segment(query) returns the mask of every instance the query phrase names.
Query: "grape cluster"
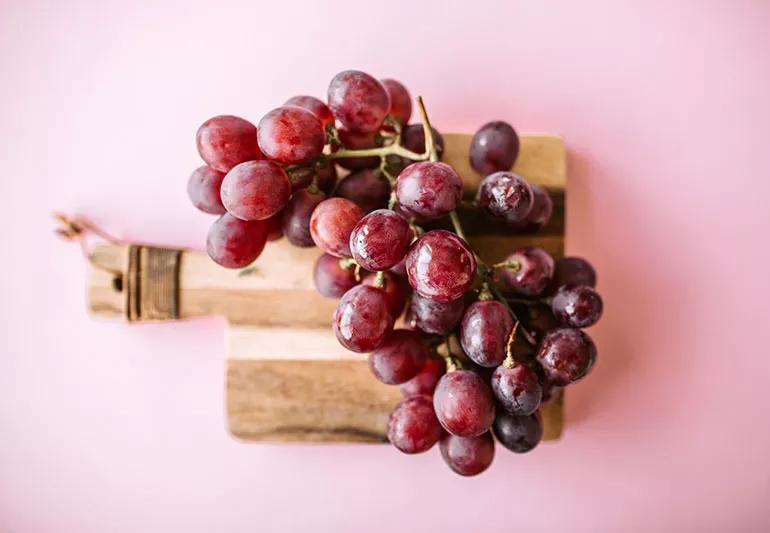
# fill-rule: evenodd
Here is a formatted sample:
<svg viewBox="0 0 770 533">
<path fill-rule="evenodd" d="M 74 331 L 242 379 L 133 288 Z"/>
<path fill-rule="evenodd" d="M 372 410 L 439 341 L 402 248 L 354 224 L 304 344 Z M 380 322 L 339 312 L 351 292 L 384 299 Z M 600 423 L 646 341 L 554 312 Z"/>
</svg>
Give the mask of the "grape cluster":
<svg viewBox="0 0 770 533">
<path fill-rule="evenodd" d="M 323 252 L 315 264 L 313 278 L 320 295 L 339 299 L 333 318 L 333 332 L 346 349 L 367 355 L 372 374 L 382 383 L 399 386 L 404 399 L 389 418 L 388 438 L 397 449 L 408 454 L 423 452 L 437 444 L 448 467 L 462 476 L 476 475 L 487 469 L 494 458 L 495 440 L 511 451 L 522 454 L 537 446 L 544 432 L 539 407 L 559 396 L 561 388 L 581 380 L 595 363 L 596 347 L 584 329 L 598 322 L 603 306 L 592 265 L 577 256 L 556 260 L 544 250 L 530 247 L 513 250 L 502 262 L 489 266 L 480 259 L 465 239 L 456 211 L 463 198 L 463 181 L 454 168 L 440 161 L 444 139 L 430 124 L 421 99 L 416 99 L 423 124 L 409 124 L 413 102 L 406 88 L 396 80 L 379 80 L 363 72 L 350 70 L 337 74 L 329 84 L 326 103 L 311 96 L 294 96 L 262 117 L 257 126 L 235 116 L 217 116 L 203 123 L 197 134 L 197 148 L 206 165 L 194 171 L 187 185 L 191 202 L 204 213 L 221 215 L 208 232 L 207 248 L 212 260 L 227 268 L 244 268 L 258 258 L 267 241 L 284 237 L 296 247 L 318 246 Z M 469 156 L 471 167 L 484 176 L 473 205 L 506 224 L 512 233 L 535 232 L 549 223 L 554 204 L 547 190 L 511 172 L 519 152 L 519 137 L 509 124 L 498 120 L 485 125 L 473 136 Z M 455 232 L 430 228 L 434 221 L 450 217 Z M 337 166 L 352 171 L 338 182 Z"/>
</svg>

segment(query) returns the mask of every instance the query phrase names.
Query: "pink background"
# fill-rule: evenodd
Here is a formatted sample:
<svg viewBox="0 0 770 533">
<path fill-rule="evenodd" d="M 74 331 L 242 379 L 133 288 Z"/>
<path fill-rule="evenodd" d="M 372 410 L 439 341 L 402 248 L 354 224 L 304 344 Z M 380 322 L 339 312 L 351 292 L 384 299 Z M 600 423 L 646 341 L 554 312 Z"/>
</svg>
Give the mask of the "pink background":
<svg viewBox="0 0 770 533">
<path fill-rule="evenodd" d="M 770 526 L 770 404 L 765 391 L 770 373 L 767 333 L 770 170 L 770 3 L 761 1 L 654 2 L 584 1 L 410 2 L 240 2 L 0 2 L 0 196 L 5 214 L 2 226 L 0 417 L 0 532 L 423 531 L 767 531 Z M 50 210 L 81 211 L 121 237 L 200 247 L 210 220 L 189 207 L 184 188 L 188 173 L 199 163 L 192 138 L 199 123 L 213 114 L 235 113 L 254 120 L 295 92 L 322 95 L 332 74 L 351 66 L 401 80 L 424 97 L 436 126 L 446 131 L 471 131 L 493 117 L 512 121 L 520 131 L 562 134 L 570 148 L 568 251 L 589 257 L 598 269 L 607 315 L 593 331 L 601 354 L 592 376 L 569 392 L 564 440 L 519 457 L 500 448 L 492 470 L 475 479 L 451 475 L 435 452 L 406 458 L 387 446 L 246 445 L 233 440 L 225 430 L 223 411 L 223 320 L 215 318 L 171 325 L 131 327 L 89 320 L 84 308 L 85 267 L 76 247 L 52 238 Z"/>
</svg>

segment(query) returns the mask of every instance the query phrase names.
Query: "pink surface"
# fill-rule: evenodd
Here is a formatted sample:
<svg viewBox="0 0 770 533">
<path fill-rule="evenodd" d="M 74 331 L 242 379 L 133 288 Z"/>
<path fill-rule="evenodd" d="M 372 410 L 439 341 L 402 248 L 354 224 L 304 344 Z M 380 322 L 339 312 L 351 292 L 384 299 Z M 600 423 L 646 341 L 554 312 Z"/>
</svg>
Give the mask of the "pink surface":
<svg viewBox="0 0 770 533">
<path fill-rule="evenodd" d="M 766 392 L 770 370 L 767 335 L 770 168 L 770 3 L 758 1 L 686 2 L 446 2 L 305 2 L 273 2 L 148 3 L 141 8 L 128 2 L 0 2 L 0 191 L 6 216 L 2 229 L 0 419 L 0 532 L 308 531 L 767 531 L 770 527 L 770 403 Z M 198 124 L 213 114 L 234 113 L 253 119 L 297 92 L 322 95 L 333 73 L 352 66 L 399 79 L 425 98 L 435 124 L 445 131 L 470 131 L 491 118 L 509 119 L 522 131 L 561 134 L 570 151 L 568 251 L 591 258 L 598 270 L 607 315 L 592 332 L 601 352 L 593 375 L 569 392 L 564 440 L 519 457 L 500 449 L 492 470 L 476 479 L 461 479 L 447 471 L 437 453 L 407 458 L 387 446 L 246 445 L 227 436 L 223 414 L 223 320 L 211 319 L 172 325 L 130 327 L 89 320 L 84 309 L 85 268 L 76 248 L 51 237 L 50 210 L 80 211 L 122 237 L 200 247 L 211 219 L 191 209 L 184 192 L 187 175 L 199 163 L 192 140 Z"/>
</svg>

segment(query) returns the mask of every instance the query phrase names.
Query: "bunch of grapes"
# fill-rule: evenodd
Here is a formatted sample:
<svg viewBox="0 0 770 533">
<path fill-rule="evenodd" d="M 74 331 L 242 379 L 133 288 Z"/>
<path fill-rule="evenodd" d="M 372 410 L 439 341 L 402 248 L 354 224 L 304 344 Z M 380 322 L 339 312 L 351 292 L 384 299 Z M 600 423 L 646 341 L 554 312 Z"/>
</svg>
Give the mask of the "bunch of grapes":
<svg viewBox="0 0 770 533">
<path fill-rule="evenodd" d="M 215 116 L 197 130 L 197 147 L 206 165 L 194 171 L 187 188 L 193 204 L 204 212 L 221 215 L 209 232 L 206 249 L 213 260 L 226 268 L 244 268 L 259 256 L 267 241 L 284 237 L 294 246 L 321 248 L 313 273 L 316 289 L 325 297 L 340 298 L 333 317 L 333 332 L 346 349 L 368 355 L 371 372 L 383 383 L 399 386 L 404 398 L 389 418 L 388 438 L 395 447 L 406 454 L 425 452 L 438 443 L 443 459 L 454 472 L 467 476 L 479 474 L 491 465 L 496 441 L 517 454 L 532 450 L 544 435 L 539 407 L 559 396 L 561 388 L 581 380 L 595 364 L 596 346 L 584 329 L 598 322 L 603 307 L 592 265 L 578 257 L 555 260 L 541 248 L 519 248 L 498 264 L 486 265 L 467 243 L 456 211 L 463 198 L 463 181 L 455 169 L 440 160 L 444 142 L 431 126 L 421 99 L 416 99 L 423 124 L 409 124 L 413 102 L 405 86 L 394 80 L 379 80 L 361 71 L 344 71 L 332 78 L 325 103 L 311 96 L 297 96 L 263 116 L 257 126 L 235 116 Z M 511 125 L 498 120 L 484 125 L 473 137 L 469 154 L 471 166 L 484 176 L 473 206 L 504 222 L 513 233 L 537 231 L 548 223 L 554 206 L 548 191 L 511 172 L 519 151 L 519 138 Z M 435 228 L 437 220 L 450 219 L 455 232 Z M 337 166 L 350 171 L 338 184 Z"/>
</svg>

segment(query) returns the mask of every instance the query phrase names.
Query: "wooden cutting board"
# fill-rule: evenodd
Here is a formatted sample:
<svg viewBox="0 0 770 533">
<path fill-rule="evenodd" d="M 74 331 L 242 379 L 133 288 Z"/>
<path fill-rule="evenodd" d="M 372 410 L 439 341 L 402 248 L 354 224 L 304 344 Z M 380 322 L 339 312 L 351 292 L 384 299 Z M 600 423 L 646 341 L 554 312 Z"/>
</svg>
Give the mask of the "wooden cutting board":
<svg viewBox="0 0 770 533">
<path fill-rule="evenodd" d="M 183 319 L 196 316 L 223 315 L 228 321 L 226 356 L 226 407 L 229 430 L 236 437 L 250 441 L 338 441 L 385 442 L 388 415 L 401 398 L 398 387 L 382 385 L 371 375 L 365 355 L 348 352 L 338 344 L 331 328 L 331 317 L 337 301 L 321 297 L 313 288 L 312 267 L 320 251 L 315 248 L 295 248 L 283 240 L 269 243 L 250 275 L 239 275 L 239 271 L 225 269 L 212 262 L 204 252 L 140 245 L 101 245 L 94 250 L 93 262 L 123 275 L 117 276 L 101 269 L 92 269 L 88 283 L 89 310 L 95 317 L 136 321 Z M 515 171 L 533 183 L 547 187 L 554 200 L 554 214 L 549 225 L 535 236 L 512 236 L 474 213 L 461 213 L 471 244 L 486 262 L 496 262 L 519 246 L 540 246 L 558 258 L 564 254 L 564 196 L 566 181 L 566 153 L 563 141 L 556 136 L 524 135 Z M 481 179 L 469 166 L 467 156 L 471 135 L 446 134 L 444 161 L 455 167 L 464 180 L 466 196 L 472 198 Z M 543 408 L 546 441 L 558 438 L 562 428 L 563 397 Z"/>
</svg>

